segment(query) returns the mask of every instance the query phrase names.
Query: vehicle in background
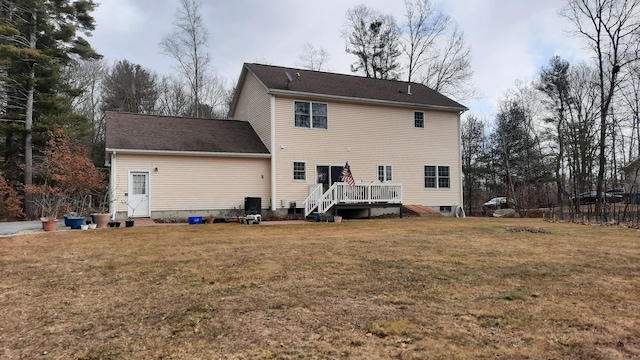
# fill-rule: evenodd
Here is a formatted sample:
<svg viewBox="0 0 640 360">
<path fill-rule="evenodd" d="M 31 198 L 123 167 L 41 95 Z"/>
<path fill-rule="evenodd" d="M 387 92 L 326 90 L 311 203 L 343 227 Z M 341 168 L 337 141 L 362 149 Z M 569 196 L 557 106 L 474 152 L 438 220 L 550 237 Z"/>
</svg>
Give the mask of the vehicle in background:
<svg viewBox="0 0 640 360">
<path fill-rule="evenodd" d="M 483 210 L 494 210 L 501 209 L 510 208 L 514 207 L 515 203 L 514 199 L 509 199 L 508 202 L 506 197 L 496 197 L 491 199 L 483 204 Z"/>
<path fill-rule="evenodd" d="M 612 189 L 606 190 L 603 197 L 604 197 L 606 203 L 618 203 L 623 202 L 625 195 L 624 189 L 620 188 Z M 578 194 L 578 203 L 582 205 L 592 204 L 596 204 L 597 195 L 597 191 L 591 191 Z"/>
</svg>

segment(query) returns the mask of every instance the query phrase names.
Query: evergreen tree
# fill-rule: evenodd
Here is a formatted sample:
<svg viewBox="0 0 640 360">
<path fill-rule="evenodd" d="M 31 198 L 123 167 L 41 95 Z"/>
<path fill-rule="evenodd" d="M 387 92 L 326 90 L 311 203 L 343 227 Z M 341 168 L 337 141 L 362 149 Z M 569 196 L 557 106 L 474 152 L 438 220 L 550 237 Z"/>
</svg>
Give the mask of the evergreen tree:
<svg viewBox="0 0 640 360">
<path fill-rule="evenodd" d="M 94 20 L 90 15 L 96 5 L 92 0 L 59 0 L 55 1 L 37 0 L 0 0 L 0 87 L 6 111 L 1 117 L 5 120 L 0 131 L 5 136 L 4 157 L 7 177 L 15 176 L 22 172 L 24 185 L 33 184 L 33 164 L 34 144 L 38 144 L 46 130 L 57 124 L 77 133 L 87 130 L 87 122 L 83 117 L 72 115 L 71 99 L 78 93 L 63 80 L 61 69 L 76 58 L 95 58 L 100 57 L 85 39 L 77 34 L 78 30 L 87 33 L 94 29 Z M 25 212 L 28 217 L 34 217 L 30 199 L 25 197 Z M 24 163 L 21 168 L 14 165 Z"/>
<path fill-rule="evenodd" d="M 472 115 L 468 115 L 462 124 L 461 134 L 462 156 L 462 169 L 464 176 L 463 193 L 465 206 L 467 214 L 472 215 L 475 209 L 481 207 L 483 196 L 483 183 L 486 183 L 486 178 L 489 173 L 488 164 L 488 149 L 487 138 L 485 134 L 485 125 L 483 121 Z"/>
<path fill-rule="evenodd" d="M 159 95 L 158 93 L 157 76 L 139 65 L 130 63 L 126 60 L 122 60 L 117 63 L 105 77 L 102 84 L 103 100 L 103 108 L 107 111 L 116 111 L 147 114 L 155 114 Z"/>
<path fill-rule="evenodd" d="M 516 204 L 520 206 L 527 206 L 532 189 L 546 181 L 547 172 L 544 164 L 542 155 L 536 139 L 529 129 L 529 115 L 523 106 L 515 101 L 507 101 L 502 107 L 496 118 L 496 128 L 492 136 L 493 150 L 495 158 L 494 170 L 501 176 L 507 195 L 516 200 Z"/>
<path fill-rule="evenodd" d="M 568 200 L 570 196 L 566 189 L 566 175 L 565 170 L 566 150 L 567 118 L 570 113 L 571 107 L 571 102 L 569 90 L 569 72 L 570 66 L 568 61 L 562 59 L 558 56 L 554 56 L 550 61 L 548 67 L 542 69 L 538 89 L 546 95 L 547 99 L 547 107 L 549 108 L 551 115 L 546 121 L 554 126 L 550 139 L 554 145 L 555 153 L 555 172 L 557 201 L 560 206 L 561 219 L 564 212 L 564 200 Z"/>
</svg>

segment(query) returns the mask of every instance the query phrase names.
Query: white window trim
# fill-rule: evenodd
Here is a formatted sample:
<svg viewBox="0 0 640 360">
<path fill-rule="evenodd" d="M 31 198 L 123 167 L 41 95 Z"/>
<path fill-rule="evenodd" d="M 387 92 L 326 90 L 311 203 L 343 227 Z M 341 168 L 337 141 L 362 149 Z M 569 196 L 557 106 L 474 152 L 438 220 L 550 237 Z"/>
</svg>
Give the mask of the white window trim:
<svg viewBox="0 0 640 360">
<path fill-rule="evenodd" d="M 452 174 L 451 169 L 453 168 L 449 165 L 426 164 L 424 164 L 422 168 L 422 175 L 423 189 L 429 191 L 446 191 L 452 189 Z M 424 172 L 427 166 L 435 166 L 435 187 L 428 187 L 424 186 L 425 176 Z M 439 167 L 449 167 L 449 187 L 439 187 L 439 181 L 440 177 L 439 174 Z"/>
<path fill-rule="evenodd" d="M 378 181 L 385 182 L 393 182 L 393 173 L 394 173 L 393 169 L 393 165 L 389 164 L 378 164 L 376 167 L 376 177 Z M 380 167 L 383 167 L 383 180 L 380 180 L 379 175 L 380 175 L 379 170 Z M 387 167 L 391 167 L 391 178 L 387 180 L 388 175 L 387 171 Z"/>
<path fill-rule="evenodd" d="M 415 129 L 425 129 L 426 127 L 426 116 L 424 111 L 422 111 L 414 110 L 413 113 L 414 117 L 413 118 L 414 123 L 413 126 Z M 415 115 L 417 113 L 422 113 L 422 125 L 423 126 L 419 127 L 415 125 L 416 120 Z"/>
<path fill-rule="evenodd" d="M 316 102 L 308 100 L 293 100 L 293 112 L 294 128 L 299 129 L 307 129 L 324 130 L 328 130 L 329 126 L 329 104 L 322 102 Z M 309 103 L 309 108 L 310 112 L 309 115 L 309 127 L 297 126 L 295 117 L 296 115 L 296 102 L 300 102 Z M 327 110 L 326 115 L 327 120 L 326 123 L 326 128 L 320 127 L 313 127 L 313 104 L 320 104 L 325 105 Z"/>
<path fill-rule="evenodd" d="M 306 161 L 293 161 L 292 164 L 292 181 L 294 182 L 305 183 L 307 182 L 308 174 L 308 170 Z M 296 179 L 295 176 L 296 173 L 295 166 L 296 163 L 300 163 L 304 164 L 304 179 Z"/>
</svg>

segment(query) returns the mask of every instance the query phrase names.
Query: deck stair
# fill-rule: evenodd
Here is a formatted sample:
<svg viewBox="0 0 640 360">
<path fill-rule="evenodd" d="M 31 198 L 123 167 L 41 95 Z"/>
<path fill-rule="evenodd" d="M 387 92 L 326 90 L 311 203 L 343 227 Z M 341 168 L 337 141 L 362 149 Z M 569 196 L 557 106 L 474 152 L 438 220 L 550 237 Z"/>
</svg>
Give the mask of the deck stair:
<svg viewBox="0 0 640 360">
<path fill-rule="evenodd" d="M 408 214 L 416 216 L 435 217 L 439 217 L 443 215 L 441 213 L 428 207 L 421 205 L 414 205 L 404 204 L 402 207 L 402 211 L 404 214 Z"/>
</svg>

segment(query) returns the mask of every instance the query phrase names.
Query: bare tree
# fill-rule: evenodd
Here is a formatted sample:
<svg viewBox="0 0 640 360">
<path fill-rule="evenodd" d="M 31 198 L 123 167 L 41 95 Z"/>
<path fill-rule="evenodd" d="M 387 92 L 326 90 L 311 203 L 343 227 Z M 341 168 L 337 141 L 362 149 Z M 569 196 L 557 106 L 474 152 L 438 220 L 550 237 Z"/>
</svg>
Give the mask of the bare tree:
<svg viewBox="0 0 640 360">
<path fill-rule="evenodd" d="M 412 81 L 415 77 L 420 82 L 440 92 L 460 100 L 473 98 L 477 96 L 476 91 L 471 82 L 473 74 L 471 67 L 471 48 L 466 44 L 464 34 L 455 21 L 449 16 L 437 10 L 431 0 L 405 0 L 405 21 L 402 41 L 404 54 L 407 62 L 406 67 L 408 71 L 407 81 Z"/>
<path fill-rule="evenodd" d="M 209 106 L 211 110 L 210 118 L 223 119 L 227 117 L 228 113 L 228 103 L 229 90 L 224 79 L 218 76 L 210 76 L 205 79 L 205 83 L 203 87 L 203 102 Z"/>
<path fill-rule="evenodd" d="M 435 8 L 431 0 L 405 0 L 405 7 L 406 29 L 402 48 L 404 53 L 408 59 L 408 70 L 407 81 L 411 82 L 413 75 L 433 57 L 438 40 L 446 30 L 451 22 L 450 16 L 444 14 Z"/>
<path fill-rule="evenodd" d="M 398 59 L 400 54 L 399 45 L 399 29 L 393 17 L 388 15 L 384 15 L 363 5 L 359 5 L 348 10 L 343 28 L 342 35 L 346 40 L 346 52 L 354 55 L 359 59 L 351 67 L 352 72 L 361 72 L 367 77 L 383 79 L 397 79 L 399 66 Z"/>
<path fill-rule="evenodd" d="M 309 42 L 303 44 L 302 51 L 299 57 L 299 63 L 303 68 L 315 71 L 322 71 L 326 64 L 330 60 L 330 55 L 326 49 L 321 47 L 322 48 L 317 49 Z"/>
<path fill-rule="evenodd" d="M 473 73 L 470 62 L 471 58 L 471 51 L 470 47 L 466 45 L 463 32 L 454 24 L 447 37 L 428 64 L 427 68 L 422 77 L 421 82 L 435 90 L 442 93 L 453 97 L 459 100 L 473 98 L 476 94 L 475 90 L 470 83 Z"/>
<path fill-rule="evenodd" d="M 95 163 L 99 164 L 103 163 L 104 153 L 105 119 L 102 109 L 102 83 L 107 71 L 107 66 L 104 60 L 97 60 L 77 61 L 67 68 L 69 81 L 73 87 L 81 90 L 81 93 L 73 99 L 73 106 L 76 112 L 87 117 L 91 123 L 91 137 L 90 141 L 91 149 L 91 156 Z"/>
<path fill-rule="evenodd" d="M 177 63 L 177 70 L 188 82 L 193 104 L 190 108 L 194 111 L 190 116 L 200 117 L 199 113 L 204 81 L 211 59 L 207 51 L 207 42 L 209 35 L 208 31 L 200 14 L 201 1 L 195 0 L 180 0 L 180 4 L 175 15 L 175 21 L 173 25 L 173 31 L 163 38 L 160 44 L 163 53 L 173 58 Z"/>
<path fill-rule="evenodd" d="M 596 186 L 596 213 L 600 216 L 604 215 L 602 209 L 602 200 L 607 153 L 609 150 L 607 144 L 607 131 L 611 129 L 609 115 L 610 107 L 619 83 L 619 73 L 627 68 L 629 64 L 637 61 L 640 56 L 640 0 L 567 0 L 567 4 L 561 14 L 573 23 L 579 36 L 585 39 L 594 55 L 598 71 L 598 81 L 600 93 L 599 105 L 600 115 L 600 124 L 598 164 L 598 172 Z"/>
<path fill-rule="evenodd" d="M 174 77 L 166 76 L 161 79 L 159 87 L 159 94 L 158 113 L 162 115 L 171 116 L 182 116 L 186 114 L 189 106 L 188 94 L 185 90 L 182 82 Z"/>
<path fill-rule="evenodd" d="M 628 147 L 628 159 L 629 161 L 636 157 L 640 157 L 640 64 L 634 64 L 634 65 L 629 72 L 629 76 L 625 79 L 621 93 L 623 101 L 623 105 L 626 109 L 626 118 L 628 118 L 630 122 L 630 143 Z"/>
</svg>

